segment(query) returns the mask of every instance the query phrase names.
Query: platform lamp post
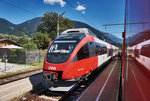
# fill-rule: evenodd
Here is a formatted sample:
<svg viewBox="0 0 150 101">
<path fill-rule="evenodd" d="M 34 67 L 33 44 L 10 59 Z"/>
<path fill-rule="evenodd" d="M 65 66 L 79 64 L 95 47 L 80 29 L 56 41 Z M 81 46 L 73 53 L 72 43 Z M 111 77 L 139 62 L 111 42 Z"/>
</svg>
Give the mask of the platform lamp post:
<svg viewBox="0 0 150 101">
<path fill-rule="evenodd" d="M 64 12 L 60 14 L 58 12 L 57 15 L 57 38 L 59 35 L 59 17 L 65 14 L 65 12 Z"/>
</svg>

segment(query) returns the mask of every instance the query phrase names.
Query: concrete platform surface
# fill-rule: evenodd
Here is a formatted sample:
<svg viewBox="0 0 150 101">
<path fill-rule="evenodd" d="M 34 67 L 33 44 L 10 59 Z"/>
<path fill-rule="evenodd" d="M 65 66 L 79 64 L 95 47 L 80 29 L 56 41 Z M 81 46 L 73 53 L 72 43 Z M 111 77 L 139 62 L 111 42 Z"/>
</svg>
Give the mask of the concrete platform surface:
<svg viewBox="0 0 150 101">
<path fill-rule="evenodd" d="M 119 59 L 115 58 L 105 69 L 97 78 L 81 95 L 77 100 L 78 101 L 117 101 L 118 99 L 119 90 L 120 80 L 121 67 L 121 63 Z"/>
<path fill-rule="evenodd" d="M 33 85 L 35 85 L 41 82 L 41 75 L 37 75 L 33 76 L 23 79 L 16 81 L 6 84 L 0 86 L 0 101 L 6 101 L 18 96 L 24 93 L 24 92 L 28 92 L 28 91 L 32 90 Z"/>
</svg>

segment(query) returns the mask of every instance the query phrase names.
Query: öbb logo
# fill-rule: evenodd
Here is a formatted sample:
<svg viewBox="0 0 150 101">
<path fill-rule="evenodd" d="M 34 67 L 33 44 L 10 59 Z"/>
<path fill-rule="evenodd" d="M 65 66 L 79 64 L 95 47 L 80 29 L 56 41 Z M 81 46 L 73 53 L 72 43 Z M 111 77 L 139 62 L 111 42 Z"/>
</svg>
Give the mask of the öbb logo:
<svg viewBox="0 0 150 101">
<path fill-rule="evenodd" d="M 56 67 L 52 66 L 49 66 L 48 69 L 51 70 L 56 70 Z"/>
</svg>

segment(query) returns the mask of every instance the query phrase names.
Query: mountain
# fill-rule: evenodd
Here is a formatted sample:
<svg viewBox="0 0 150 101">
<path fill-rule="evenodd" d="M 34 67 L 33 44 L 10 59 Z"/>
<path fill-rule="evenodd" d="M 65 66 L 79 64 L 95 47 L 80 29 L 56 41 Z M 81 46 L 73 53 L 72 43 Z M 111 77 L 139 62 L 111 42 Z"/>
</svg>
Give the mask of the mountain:
<svg viewBox="0 0 150 101">
<path fill-rule="evenodd" d="M 106 37 L 117 43 L 123 43 L 123 39 L 117 37 L 111 34 L 107 33 L 105 33 L 105 37 Z"/>
<path fill-rule="evenodd" d="M 115 42 L 116 43 L 122 43 L 122 39 L 119 38 L 111 34 L 102 32 L 94 28 L 89 25 L 82 22 L 76 21 L 72 21 L 76 29 L 77 28 L 87 28 L 93 32 L 99 39 L 104 40 L 110 43 L 114 43 Z M 112 42 L 112 41 L 113 41 L 113 42 Z"/>
<path fill-rule="evenodd" d="M 10 33 L 14 30 L 15 24 L 12 23 L 2 18 L 0 18 L 0 33 L 7 33 L 5 34 Z"/>
<path fill-rule="evenodd" d="M 20 24 L 14 24 L 2 18 L 0 18 L 0 33 L 6 34 L 13 35 L 21 36 L 26 35 L 30 37 L 32 37 L 36 32 L 36 28 L 39 23 L 40 25 L 40 17 L 38 17 L 33 19 L 32 19 L 24 22 Z M 113 44 L 116 43 L 120 43 L 118 44 L 122 43 L 122 39 L 118 38 L 119 37 L 114 36 L 111 34 L 102 32 L 96 29 L 85 23 L 77 21 L 72 21 L 76 29 L 77 28 L 87 28 L 93 32 L 96 36 L 102 40 L 106 40 L 105 41 Z"/>
<path fill-rule="evenodd" d="M 26 35 L 30 37 L 34 35 L 36 32 L 36 27 L 39 23 L 40 25 L 40 17 L 38 17 L 27 21 L 20 24 L 14 24 L 2 18 L 0 18 L 0 33 L 6 34 L 13 35 L 21 36 Z"/>
<path fill-rule="evenodd" d="M 21 33 L 22 32 L 28 35 L 29 36 L 33 36 L 36 32 L 36 28 L 38 24 L 39 26 L 40 22 L 40 17 L 38 17 L 33 19 L 32 19 L 17 25 L 16 30 L 14 30 L 18 33 Z"/>
<path fill-rule="evenodd" d="M 127 40 L 126 42 L 128 45 L 128 40 L 130 43 L 129 45 L 132 46 L 140 43 L 146 41 L 150 39 L 150 30 L 145 30 L 143 31 L 138 33 L 133 35 L 134 36 L 131 36 L 125 39 Z"/>
</svg>

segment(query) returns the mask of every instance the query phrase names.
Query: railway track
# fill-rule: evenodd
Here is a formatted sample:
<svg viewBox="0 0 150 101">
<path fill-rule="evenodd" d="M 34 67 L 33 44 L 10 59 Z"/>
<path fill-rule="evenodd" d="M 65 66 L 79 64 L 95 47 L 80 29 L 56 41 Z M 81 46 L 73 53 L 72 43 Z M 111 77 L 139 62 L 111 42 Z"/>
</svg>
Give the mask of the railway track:
<svg viewBox="0 0 150 101">
<path fill-rule="evenodd" d="M 40 84 L 38 85 L 34 85 L 37 86 L 36 89 L 32 89 L 30 92 L 26 93 L 26 95 L 19 99 L 15 99 L 15 101 L 58 101 L 61 97 L 62 99 L 62 95 L 63 96 L 67 93 L 63 92 L 51 92 L 46 88 L 45 88 Z"/>
<path fill-rule="evenodd" d="M 80 95 L 82 95 L 83 92 L 86 91 L 86 89 L 88 89 L 89 86 L 97 79 L 98 76 L 102 73 L 102 74 L 105 69 L 108 69 L 106 68 L 110 64 L 113 63 L 115 59 L 114 60 L 111 60 L 103 65 L 102 67 L 99 68 L 100 68 L 92 72 L 90 75 L 88 76 L 87 80 L 78 83 L 78 84 L 76 84 L 76 86 L 73 87 L 71 91 L 68 92 L 56 92 L 56 91 L 50 91 L 48 89 L 43 87 L 41 82 L 42 82 L 42 78 L 41 81 L 37 83 L 37 81 L 39 81 L 39 80 L 35 81 L 34 79 L 36 79 L 36 78 L 39 79 L 40 76 L 39 75 L 36 76 L 35 74 L 33 81 L 35 81 L 34 84 L 32 85 L 32 90 L 29 91 L 27 94 L 25 94 L 25 96 L 22 97 L 23 97 L 14 101 L 24 101 L 25 100 L 25 101 L 31 101 L 31 100 L 34 100 L 34 101 L 58 101 L 59 100 L 59 101 L 74 101 L 80 97 Z M 30 80 L 32 77 L 30 77 Z M 41 75 L 41 74 L 40 74 Z"/>
<path fill-rule="evenodd" d="M 42 73 L 42 69 L 37 69 L 39 70 L 35 70 L 24 72 L 17 74 L 13 75 L 0 78 L 0 85 L 6 84 L 11 82 L 15 81 L 29 77 L 32 75 L 38 74 Z"/>
<path fill-rule="evenodd" d="M 101 67 L 98 69 L 94 71 L 88 76 L 87 80 L 80 82 L 75 86 L 73 87 L 71 91 L 67 92 L 59 92 L 49 91 L 49 90 L 45 88 L 44 90 L 44 87 L 41 91 L 41 89 L 36 89 L 29 92 L 31 93 L 26 95 L 28 96 L 25 96 L 26 100 L 27 101 L 32 100 L 37 101 L 41 100 L 39 101 L 52 101 L 50 100 L 57 101 L 74 101 L 81 95 L 83 91 L 85 91 L 88 86 L 93 82 L 94 82 L 94 81 L 107 66 L 109 63 L 113 62 L 111 59 L 110 61 L 106 63 Z"/>
<path fill-rule="evenodd" d="M 73 90 L 71 91 L 73 92 L 69 92 L 58 101 L 75 101 L 82 93 L 83 92 L 93 83 L 91 82 L 94 82 L 97 77 L 102 73 L 107 66 L 109 64 L 113 61 L 111 60 L 109 61 L 99 68 L 91 73 L 88 77 L 86 81 L 80 82 L 78 86 Z"/>
</svg>

